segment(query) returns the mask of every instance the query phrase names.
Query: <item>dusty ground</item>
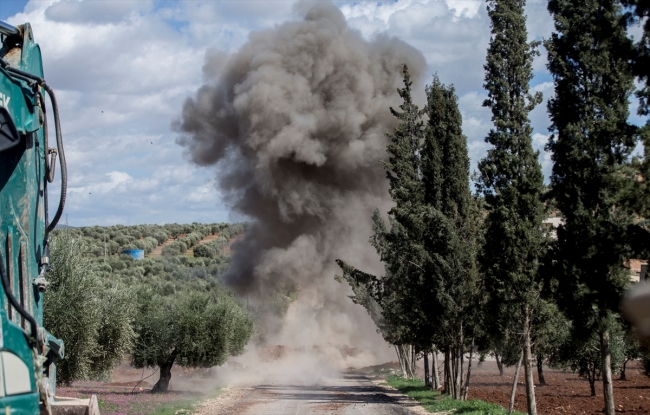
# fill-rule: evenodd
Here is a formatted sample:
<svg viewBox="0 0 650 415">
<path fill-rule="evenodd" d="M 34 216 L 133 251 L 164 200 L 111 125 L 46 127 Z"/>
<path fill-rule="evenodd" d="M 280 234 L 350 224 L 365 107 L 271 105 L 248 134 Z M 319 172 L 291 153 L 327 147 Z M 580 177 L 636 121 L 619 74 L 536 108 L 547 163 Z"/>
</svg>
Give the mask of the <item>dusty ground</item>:
<svg viewBox="0 0 650 415">
<path fill-rule="evenodd" d="M 207 401 L 197 410 L 196 415 L 211 415 L 216 414 L 231 415 L 289 415 L 298 414 L 302 415 L 317 414 L 345 415 L 349 414 L 370 415 L 418 415 L 426 413 L 416 402 L 388 388 L 377 385 L 359 372 L 349 371 L 339 376 L 310 385 L 291 385 L 279 384 L 259 385 L 252 388 L 232 388 L 217 399 Z"/>
<path fill-rule="evenodd" d="M 187 370 L 179 367 L 173 369 L 171 388 L 179 394 L 208 393 L 221 386 L 223 392 L 218 398 L 205 401 L 197 411 L 197 415 L 226 414 L 362 414 L 425 414 L 423 410 L 417 403 L 389 388 L 378 384 L 386 375 L 399 370 L 399 364 L 392 362 L 359 370 L 349 369 L 340 374 L 336 371 L 328 372 L 321 366 L 319 371 L 325 375 L 311 381 L 300 380 L 282 381 L 287 378 L 281 374 L 289 367 L 282 365 L 276 367 L 279 376 L 267 380 L 229 385 L 222 380 L 218 369 Z M 569 372 L 545 368 L 546 386 L 536 386 L 537 404 L 539 414 L 602 414 L 603 410 L 602 386 L 597 382 L 597 397 L 591 397 L 588 382 Z M 614 390 L 617 413 L 650 414 L 650 379 L 642 374 L 640 362 L 628 363 L 627 381 L 614 380 Z M 495 361 L 486 361 L 479 368 L 474 361 L 469 398 L 486 400 L 507 407 L 514 368 L 506 369 L 505 376 L 499 376 Z M 131 368 L 125 364 L 115 370 L 112 382 L 105 384 L 92 384 L 93 393 L 125 394 L 124 399 L 140 399 L 158 378 L 158 374 L 148 370 L 144 371 Z M 280 362 L 302 350 L 279 346 L 272 346 L 258 350 L 261 362 Z M 523 370 L 517 390 L 516 409 L 525 413 L 526 407 Z M 231 362 L 231 373 L 243 373 L 251 370 L 242 365 Z M 339 349 L 340 355 L 352 355 L 356 353 L 354 348 Z M 131 392 L 138 381 L 144 379 L 135 390 L 135 395 Z M 79 385 L 79 389 L 88 388 L 92 385 Z"/>
<path fill-rule="evenodd" d="M 603 414 L 604 404 L 601 382 L 597 382 L 597 397 L 591 397 L 588 382 L 569 372 L 545 368 L 545 379 L 548 386 L 535 386 L 538 413 L 546 415 L 551 414 Z M 617 413 L 644 414 L 650 413 L 650 379 L 642 374 L 640 362 L 628 363 L 627 376 L 628 381 L 620 381 L 615 375 L 614 386 L 614 394 Z M 515 368 L 506 369 L 504 376 L 500 376 L 495 362 L 487 360 L 478 369 L 474 363 L 471 380 L 470 397 L 500 404 L 507 407 L 509 400 Z M 526 403 L 523 368 L 518 386 L 515 407 L 519 411 L 526 412 Z M 537 383 L 537 373 L 535 368 L 534 378 Z"/>
</svg>

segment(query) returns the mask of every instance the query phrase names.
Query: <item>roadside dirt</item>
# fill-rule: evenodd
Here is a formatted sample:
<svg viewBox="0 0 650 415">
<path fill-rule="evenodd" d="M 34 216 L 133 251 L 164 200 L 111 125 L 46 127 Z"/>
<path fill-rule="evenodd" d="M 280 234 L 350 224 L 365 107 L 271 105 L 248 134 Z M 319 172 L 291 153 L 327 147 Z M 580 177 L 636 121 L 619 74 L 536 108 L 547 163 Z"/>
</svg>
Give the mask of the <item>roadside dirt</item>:
<svg viewBox="0 0 650 415">
<path fill-rule="evenodd" d="M 596 381 L 597 397 L 590 396 L 589 382 L 571 373 L 545 367 L 544 374 L 547 386 L 539 386 L 536 368 L 534 374 L 537 409 L 540 414 L 602 414 L 604 410 L 604 400 L 602 390 L 602 381 Z M 616 413 L 645 414 L 650 413 L 650 378 L 643 376 L 641 362 L 630 362 L 627 366 L 627 381 L 618 380 L 618 376 L 614 377 L 614 394 Z M 514 372 L 514 368 L 505 369 L 504 377 L 499 375 L 495 361 L 486 361 L 478 369 L 474 361 L 470 389 L 470 398 L 489 401 L 507 407 L 509 400 Z M 526 402 L 523 368 L 519 380 L 515 404 L 515 409 L 522 412 L 526 412 Z"/>
</svg>

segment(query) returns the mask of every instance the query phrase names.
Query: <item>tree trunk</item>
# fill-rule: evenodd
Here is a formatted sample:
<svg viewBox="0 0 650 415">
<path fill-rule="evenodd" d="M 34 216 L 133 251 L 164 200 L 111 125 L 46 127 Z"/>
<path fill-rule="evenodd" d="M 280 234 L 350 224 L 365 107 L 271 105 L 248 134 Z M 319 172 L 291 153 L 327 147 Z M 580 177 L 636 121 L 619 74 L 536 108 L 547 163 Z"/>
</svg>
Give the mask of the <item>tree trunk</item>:
<svg viewBox="0 0 650 415">
<path fill-rule="evenodd" d="M 605 400 L 605 415 L 615 415 L 615 411 L 612 379 L 611 362 L 610 339 L 610 335 L 609 330 L 606 329 L 600 333 L 601 368 L 602 379 L 603 383 L 603 389 Z"/>
<path fill-rule="evenodd" d="M 525 374 L 528 415 L 537 415 L 533 376 L 532 365 L 531 346 L 530 337 L 531 339 L 530 331 L 531 325 L 530 312 L 527 308 L 525 311 L 524 334 L 524 366 Z"/>
<path fill-rule="evenodd" d="M 440 383 L 439 372 L 437 354 L 437 349 L 435 346 L 433 349 L 433 353 L 432 357 L 433 361 L 433 365 L 432 369 L 433 373 L 433 389 L 436 390 L 440 388 Z"/>
<path fill-rule="evenodd" d="M 416 349 L 414 345 L 410 345 L 411 355 L 411 374 L 410 378 L 414 380 L 417 376 L 417 371 L 416 362 L 417 362 L 416 355 L 417 357 Z"/>
<path fill-rule="evenodd" d="M 472 338 L 472 342 L 470 352 L 468 365 L 467 374 L 465 382 L 465 385 L 462 392 L 462 400 L 467 400 L 468 396 L 468 392 L 470 383 L 471 371 L 472 362 L 474 346 L 474 338 Z"/>
<path fill-rule="evenodd" d="M 496 362 L 498 367 L 499 373 L 500 376 L 504 376 L 504 370 L 502 361 L 500 356 L 496 353 L 495 354 Z"/>
<path fill-rule="evenodd" d="M 464 353 L 463 346 L 464 341 L 463 337 L 463 333 L 462 324 L 458 328 L 458 342 L 454 349 L 454 378 L 453 393 L 452 398 L 461 400 L 461 390 L 463 382 L 463 357 Z"/>
<path fill-rule="evenodd" d="M 452 384 L 451 379 L 452 381 L 451 366 L 451 353 L 448 348 L 444 353 L 444 393 L 448 395 L 452 395 Z"/>
<path fill-rule="evenodd" d="M 625 381 L 626 379 L 626 365 L 629 360 L 630 359 L 626 359 L 623 364 L 622 366 L 620 375 L 619 380 L 621 380 Z"/>
<path fill-rule="evenodd" d="M 544 358 L 543 355 L 537 355 L 537 367 L 539 382 L 539 384 L 545 386 L 546 384 L 543 372 L 543 362 Z"/>
<path fill-rule="evenodd" d="M 512 414 L 514 407 L 516 393 L 518 380 L 519 375 L 524 353 L 522 352 L 520 358 L 516 366 L 516 367 L 511 394 L 509 407 L 508 414 Z"/>
<path fill-rule="evenodd" d="M 401 348 L 401 345 L 394 345 L 397 354 L 401 372 L 402 372 L 402 376 L 405 377 L 406 375 L 405 367 L 404 362 L 403 356 Z"/>
<path fill-rule="evenodd" d="M 400 367 L 402 371 L 402 376 L 405 378 L 412 379 L 415 375 L 415 368 L 414 359 L 415 361 L 414 347 L 410 345 L 397 345 L 396 348 L 399 360 L 400 360 Z"/>
<path fill-rule="evenodd" d="M 590 387 L 591 396 L 595 397 L 596 396 L 595 381 L 595 375 L 593 375 L 592 376 L 591 371 L 588 376 L 588 379 Z"/>
<path fill-rule="evenodd" d="M 459 395 L 459 362 L 458 349 L 457 345 L 453 345 L 451 349 L 452 349 L 450 354 L 451 358 L 451 375 L 450 384 L 451 394 L 450 394 L 453 399 L 458 399 Z"/>
<path fill-rule="evenodd" d="M 173 358 L 170 361 L 160 366 L 159 365 L 160 373 L 160 377 L 158 381 L 154 386 L 151 391 L 153 393 L 167 393 L 168 389 L 171 378 L 171 371 L 173 364 Z"/>
<path fill-rule="evenodd" d="M 428 352 L 424 352 L 423 354 L 424 366 L 424 370 L 425 386 L 430 386 L 431 384 L 431 380 L 429 372 Z"/>
<path fill-rule="evenodd" d="M 465 363 L 465 351 L 463 347 L 463 344 L 465 340 L 463 337 L 463 327 L 461 323 L 460 330 L 460 341 L 458 344 L 458 358 L 459 362 L 458 367 L 458 386 L 457 391 L 458 395 L 455 399 L 463 399 L 463 376 L 465 373 L 464 365 Z"/>
</svg>

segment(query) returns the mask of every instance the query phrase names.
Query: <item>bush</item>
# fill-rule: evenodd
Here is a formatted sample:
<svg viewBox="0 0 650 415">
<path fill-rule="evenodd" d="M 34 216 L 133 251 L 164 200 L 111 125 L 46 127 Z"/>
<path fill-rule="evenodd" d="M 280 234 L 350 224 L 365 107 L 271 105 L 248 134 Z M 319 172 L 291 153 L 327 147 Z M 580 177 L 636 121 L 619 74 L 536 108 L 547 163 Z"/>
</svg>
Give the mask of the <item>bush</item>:
<svg viewBox="0 0 650 415">
<path fill-rule="evenodd" d="M 133 337 L 133 332 L 130 321 L 134 309 L 133 302 L 127 291 L 116 285 L 104 285 L 93 270 L 90 262 L 83 254 L 85 247 L 80 239 L 76 239 L 66 232 L 51 238 L 51 259 L 53 270 L 48 276 L 51 286 L 44 296 L 44 326 L 55 336 L 64 341 L 65 347 L 65 358 L 58 363 L 57 372 L 57 382 L 67 384 L 76 380 L 92 379 L 103 380 L 121 362 L 125 353 L 129 350 Z"/>
<path fill-rule="evenodd" d="M 241 354 L 253 331 L 253 322 L 247 312 L 239 306 L 231 296 L 219 290 L 210 292 L 188 289 L 176 292 L 172 295 L 162 295 L 149 287 L 142 287 L 138 294 L 138 311 L 135 324 L 138 340 L 131 354 L 132 364 L 136 367 L 160 367 L 160 379 L 151 392 L 167 392 L 173 364 L 177 363 L 185 367 L 210 367 L 223 364 L 229 356 Z"/>
<path fill-rule="evenodd" d="M 212 248 L 211 247 L 206 245 L 205 243 L 194 248 L 193 253 L 195 258 L 196 257 L 209 258 L 213 258 L 217 256 L 217 252 Z"/>
</svg>

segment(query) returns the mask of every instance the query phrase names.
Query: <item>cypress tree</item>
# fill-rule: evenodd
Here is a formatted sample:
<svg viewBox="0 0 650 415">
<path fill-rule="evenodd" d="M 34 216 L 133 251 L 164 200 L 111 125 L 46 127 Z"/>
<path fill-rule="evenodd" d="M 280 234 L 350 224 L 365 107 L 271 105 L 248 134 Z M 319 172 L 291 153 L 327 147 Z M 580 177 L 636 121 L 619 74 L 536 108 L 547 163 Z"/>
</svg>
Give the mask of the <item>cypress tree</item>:
<svg viewBox="0 0 650 415">
<path fill-rule="evenodd" d="M 391 107 L 389 112 L 400 121 L 394 130 L 385 134 L 389 140 L 387 147 L 389 158 L 384 164 L 389 182 L 389 192 L 396 205 L 388 212 L 391 227 L 387 229 L 378 211 L 373 214 L 374 232 L 371 242 L 385 264 L 385 274 L 381 279 L 362 272 L 340 260 L 336 260 L 343 271 L 342 279 L 356 282 L 350 284 L 354 288 L 357 283 L 365 286 L 366 292 L 373 294 L 382 311 L 388 341 L 396 345 L 400 362 L 406 360 L 409 364 L 404 365 L 407 378 L 413 376 L 412 359 L 403 358 L 405 350 L 409 350 L 409 356 L 413 356 L 412 348 L 414 344 L 422 348 L 424 344 L 417 344 L 419 339 L 423 338 L 422 332 L 427 320 L 421 312 L 421 301 L 417 298 L 423 294 L 418 290 L 422 276 L 424 252 L 422 248 L 422 211 L 424 199 L 423 187 L 420 175 L 420 163 L 419 150 L 423 135 L 422 111 L 412 102 L 411 91 L 412 82 L 406 64 L 403 68 L 404 80 L 404 87 L 397 90 L 403 101 L 398 110 Z"/>
<path fill-rule="evenodd" d="M 406 64 L 403 68 L 404 88 L 396 90 L 403 101 L 399 111 L 391 107 L 389 112 L 400 121 L 393 132 L 386 133 L 386 137 L 390 140 L 387 146 L 389 158 L 384 164 L 390 185 L 389 192 L 396 205 L 388 212 L 391 226 L 389 231 L 382 231 L 378 221 L 382 220 L 380 216 L 374 215 L 376 243 L 383 238 L 388 249 L 384 250 L 388 267 L 383 283 L 384 289 L 384 312 L 389 321 L 393 321 L 399 327 L 403 341 L 421 348 L 425 346 L 417 341 L 423 337 L 422 332 L 428 323 L 422 311 L 420 298 L 423 294 L 420 290 L 425 252 L 422 246 L 423 231 L 422 212 L 424 201 L 423 183 L 420 176 L 421 164 L 419 151 L 423 135 L 422 111 L 413 103 L 411 93 L 412 82 Z"/>
<path fill-rule="evenodd" d="M 467 139 L 462 133 L 462 120 L 453 86 L 445 87 L 435 75 L 432 84 L 426 88 L 428 121 L 422 154 L 422 181 L 424 186 L 426 229 L 423 240 L 427 258 L 424 284 L 421 290 L 428 293 L 426 314 L 435 330 L 432 337 L 445 356 L 445 373 L 445 387 L 445 391 L 457 399 L 466 399 L 469 379 L 462 386 L 462 359 L 464 352 L 466 332 L 473 333 L 472 322 L 476 321 L 472 312 L 477 294 L 477 276 L 475 264 L 475 211 L 469 185 L 469 159 L 467 151 Z"/>
<path fill-rule="evenodd" d="M 402 113 L 391 107 L 390 112 L 400 121 L 394 131 L 385 134 L 390 141 L 386 148 L 389 155 L 389 161 L 384 163 L 390 185 L 389 193 L 396 204 L 388 213 L 409 230 L 413 231 L 418 228 L 415 223 L 414 213 L 421 209 L 424 200 L 423 195 L 422 183 L 420 179 L 420 169 L 419 148 L 423 133 L 423 123 L 421 119 L 422 111 L 412 102 L 411 91 L 412 82 L 406 64 L 403 68 L 404 80 L 404 88 L 397 90 L 403 102 L 400 106 Z"/>
<path fill-rule="evenodd" d="M 541 94 L 530 95 L 529 84 L 532 77 L 532 60 L 536 53 L 536 44 L 527 44 L 526 19 L 524 15 L 525 0 L 490 0 L 488 4 L 488 13 L 491 20 L 492 35 L 487 56 L 485 86 L 489 94 L 483 105 L 491 109 L 493 126 L 485 140 L 493 146 L 478 166 L 481 174 L 479 187 L 484 193 L 489 212 L 486 221 L 485 243 L 481 255 L 482 270 L 486 280 L 485 284 L 490 296 L 492 308 L 506 307 L 519 310 L 520 325 L 523 329 L 523 351 L 528 409 L 528 414 L 536 414 L 536 408 L 531 361 L 531 323 L 541 288 L 538 268 L 545 251 L 546 239 L 541 227 L 545 212 L 542 196 L 544 188 L 541 167 L 538 161 L 538 152 L 533 151 L 530 125 L 528 114 L 541 100 Z"/>
<path fill-rule="evenodd" d="M 548 104 L 553 133 L 546 148 L 552 152 L 554 164 L 551 179 L 551 193 L 566 222 L 559 228 L 555 258 L 559 304 L 573 321 L 574 335 L 586 339 L 596 332 L 600 342 L 601 368 L 606 414 L 614 415 L 614 399 L 612 385 L 610 341 L 611 331 L 607 323 L 618 309 L 622 291 L 629 283 L 629 274 L 623 266 L 629 248 L 626 241 L 626 231 L 632 219 L 620 201 L 620 187 L 616 174 L 627 161 L 635 145 L 637 132 L 628 122 L 629 97 L 634 88 L 630 58 L 634 47 L 626 32 L 630 18 L 623 13 L 619 2 L 614 0 L 551 0 L 547 6 L 555 21 L 555 32 L 546 44 L 549 54 L 548 67 L 555 81 L 555 96 Z"/>
</svg>

